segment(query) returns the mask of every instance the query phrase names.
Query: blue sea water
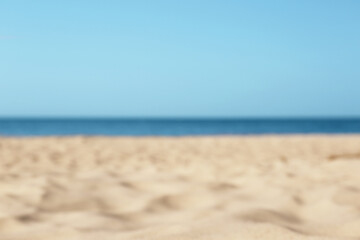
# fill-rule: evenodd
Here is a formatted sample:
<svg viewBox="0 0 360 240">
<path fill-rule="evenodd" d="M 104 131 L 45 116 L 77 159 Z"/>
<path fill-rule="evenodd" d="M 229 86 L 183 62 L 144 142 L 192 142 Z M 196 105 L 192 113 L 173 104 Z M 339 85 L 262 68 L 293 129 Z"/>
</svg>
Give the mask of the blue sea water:
<svg viewBox="0 0 360 240">
<path fill-rule="evenodd" d="M 61 135 L 110 135 L 114 136 L 118 135 L 127 136 L 173 136 L 196 135 L 227 135 L 250 134 L 332 134 L 342 133 L 344 134 L 355 133 L 360 133 L 360 119 L 0 119 L 0 135 L 5 136 L 38 136 Z"/>
</svg>

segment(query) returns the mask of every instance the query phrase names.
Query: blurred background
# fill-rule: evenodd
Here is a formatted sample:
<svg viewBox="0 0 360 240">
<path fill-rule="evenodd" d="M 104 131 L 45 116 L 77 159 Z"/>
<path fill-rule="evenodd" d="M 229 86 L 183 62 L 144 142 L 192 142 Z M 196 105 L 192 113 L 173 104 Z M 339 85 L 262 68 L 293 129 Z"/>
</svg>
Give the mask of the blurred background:
<svg viewBox="0 0 360 240">
<path fill-rule="evenodd" d="M 34 0 L 1 0 L 0 8 L 0 135 L 66 135 L 71 134 L 144 135 L 233 134 L 269 133 L 351 133 L 360 132 L 360 67 L 360 27 L 360 2 L 355 0 L 339 1 L 332 0 L 274 1 L 259 0 L 249 1 L 207 1 L 203 0 L 163 1 L 68 0 L 56 1 Z"/>
</svg>

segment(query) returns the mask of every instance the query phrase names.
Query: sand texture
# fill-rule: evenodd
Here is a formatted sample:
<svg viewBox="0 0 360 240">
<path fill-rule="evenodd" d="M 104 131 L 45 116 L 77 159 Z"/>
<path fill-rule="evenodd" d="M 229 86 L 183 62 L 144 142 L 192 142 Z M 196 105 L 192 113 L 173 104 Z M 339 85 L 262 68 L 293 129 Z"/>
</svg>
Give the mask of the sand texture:
<svg viewBox="0 0 360 240">
<path fill-rule="evenodd" d="M 133 240 L 137 239 L 156 240 L 217 240 L 284 239 L 288 240 L 353 239 L 360 239 L 360 136 L 339 136 L 281 136 L 149 138 L 71 137 L 27 138 L 0 138 L 0 240 Z"/>
</svg>

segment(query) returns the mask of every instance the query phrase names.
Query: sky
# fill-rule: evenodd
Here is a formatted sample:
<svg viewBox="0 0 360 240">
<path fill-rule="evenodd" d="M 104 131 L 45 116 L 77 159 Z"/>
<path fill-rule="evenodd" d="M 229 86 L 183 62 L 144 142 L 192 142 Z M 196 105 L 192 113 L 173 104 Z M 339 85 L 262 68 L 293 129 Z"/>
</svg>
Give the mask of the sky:
<svg viewBox="0 0 360 240">
<path fill-rule="evenodd" d="M 37 0 L 0 0 L 0 117 L 178 117 L 182 118 L 213 117 L 217 118 L 264 117 L 360 117 L 360 0 L 303 0 L 299 1 L 283 0 L 152 0 L 131 0 L 126 1 L 110 0 L 63 0 L 59 1 Z"/>
</svg>

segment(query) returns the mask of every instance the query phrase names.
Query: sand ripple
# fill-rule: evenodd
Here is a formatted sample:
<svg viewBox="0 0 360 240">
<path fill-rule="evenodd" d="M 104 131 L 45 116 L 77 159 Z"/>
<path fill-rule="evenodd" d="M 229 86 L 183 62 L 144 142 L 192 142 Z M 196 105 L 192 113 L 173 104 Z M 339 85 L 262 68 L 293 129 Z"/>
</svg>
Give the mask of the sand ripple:
<svg viewBox="0 0 360 240">
<path fill-rule="evenodd" d="M 72 240 L 85 239 L 94 240 L 121 239 L 128 240 L 143 239 L 156 240 L 267 239 L 360 239 L 360 136 L 265 136 L 259 137 L 129 138 L 82 137 L 18 138 L 0 138 L 0 240 Z"/>
</svg>

